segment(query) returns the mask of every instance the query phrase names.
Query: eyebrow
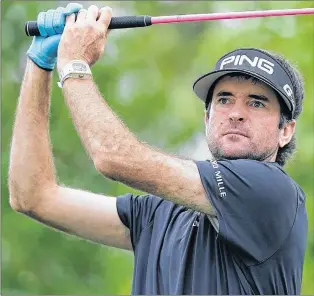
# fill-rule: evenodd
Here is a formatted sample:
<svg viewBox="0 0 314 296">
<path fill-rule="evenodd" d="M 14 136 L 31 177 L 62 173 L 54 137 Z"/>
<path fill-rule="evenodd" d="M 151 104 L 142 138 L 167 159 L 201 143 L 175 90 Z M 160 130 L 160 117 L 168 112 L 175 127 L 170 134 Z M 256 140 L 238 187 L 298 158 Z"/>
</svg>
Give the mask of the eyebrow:
<svg viewBox="0 0 314 296">
<path fill-rule="evenodd" d="M 253 94 L 249 94 L 248 97 L 251 98 L 256 99 L 262 101 L 269 102 L 269 100 L 266 96 L 262 95 Z M 221 91 L 216 94 L 217 97 L 226 96 L 234 96 L 233 93 L 225 91 Z"/>
</svg>

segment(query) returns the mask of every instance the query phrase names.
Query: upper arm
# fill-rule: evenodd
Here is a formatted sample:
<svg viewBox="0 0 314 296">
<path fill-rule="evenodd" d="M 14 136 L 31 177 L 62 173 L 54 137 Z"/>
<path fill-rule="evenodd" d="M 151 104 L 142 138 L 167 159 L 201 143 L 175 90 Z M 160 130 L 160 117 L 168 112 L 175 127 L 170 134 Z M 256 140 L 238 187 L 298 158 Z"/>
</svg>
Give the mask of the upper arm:
<svg viewBox="0 0 314 296">
<path fill-rule="evenodd" d="M 30 213 L 25 213 L 33 218 L 47 225 L 88 240 L 106 245 L 125 249 L 132 250 L 129 230 L 120 220 L 117 210 L 117 199 L 115 198 L 80 190 L 57 186 L 44 192 L 37 207 Z"/>
<path fill-rule="evenodd" d="M 144 145 L 137 145 L 128 157 L 128 161 L 125 161 L 125 156 L 112 155 L 110 160 L 106 159 L 101 162 L 96 168 L 107 177 L 122 182 L 127 185 L 150 194 L 158 196 L 170 201 L 207 214 L 215 215 L 214 210 L 209 200 L 203 187 L 197 167 L 194 161 L 183 159 L 154 150 Z"/>
</svg>

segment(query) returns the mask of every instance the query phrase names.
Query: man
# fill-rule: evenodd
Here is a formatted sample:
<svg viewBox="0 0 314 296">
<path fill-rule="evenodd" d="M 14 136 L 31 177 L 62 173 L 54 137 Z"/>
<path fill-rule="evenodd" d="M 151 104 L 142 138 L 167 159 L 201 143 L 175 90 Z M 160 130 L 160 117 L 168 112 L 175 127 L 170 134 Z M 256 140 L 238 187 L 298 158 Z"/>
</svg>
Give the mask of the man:
<svg viewBox="0 0 314 296">
<path fill-rule="evenodd" d="M 28 59 L 17 110 L 12 143 L 9 174 L 10 202 L 12 208 L 52 227 L 98 243 L 134 251 L 135 258 L 132 294 L 300 294 L 307 229 L 304 191 L 281 169 L 294 148 L 295 122 L 301 111 L 303 92 L 302 80 L 288 62 L 276 55 L 257 49 L 238 49 L 220 58 L 214 71 L 199 78 L 194 85 L 194 91 L 206 103 L 205 122 L 208 145 L 214 158 L 210 161 L 195 161 L 168 155 L 140 142 L 115 115 L 99 92 L 88 69 L 101 57 L 108 34 L 108 27 L 112 13 L 109 7 L 99 9 L 93 5 L 86 10 L 77 4 L 70 4 L 66 7 L 40 14 L 37 20 L 42 37 L 35 37 L 28 53 Z M 97 170 L 105 176 L 146 192 L 142 197 L 128 194 L 114 198 L 61 186 L 57 183 L 50 147 L 48 127 L 51 76 L 56 60 L 62 89 L 76 129 Z M 56 35 L 62 27 L 66 18 L 63 35 Z"/>
</svg>

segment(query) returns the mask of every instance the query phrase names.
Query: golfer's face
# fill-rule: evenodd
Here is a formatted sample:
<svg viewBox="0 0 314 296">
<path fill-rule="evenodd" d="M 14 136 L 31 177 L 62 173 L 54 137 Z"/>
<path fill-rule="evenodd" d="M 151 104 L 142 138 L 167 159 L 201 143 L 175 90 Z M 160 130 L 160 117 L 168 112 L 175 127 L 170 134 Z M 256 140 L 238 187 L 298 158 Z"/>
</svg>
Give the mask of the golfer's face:
<svg viewBox="0 0 314 296">
<path fill-rule="evenodd" d="M 280 107 L 275 92 L 268 86 L 261 82 L 255 82 L 250 79 L 244 79 L 240 77 L 232 77 L 226 76 L 219 81 L 214 90 L 209 117 L 206 118 L 208 144 L 213 156 L 217 158 L 227 158 L 231 159 L 242 158 L 249 158 L 259 160 L 273 160 L 278 148 L 279 132 Z"/>
</svg>

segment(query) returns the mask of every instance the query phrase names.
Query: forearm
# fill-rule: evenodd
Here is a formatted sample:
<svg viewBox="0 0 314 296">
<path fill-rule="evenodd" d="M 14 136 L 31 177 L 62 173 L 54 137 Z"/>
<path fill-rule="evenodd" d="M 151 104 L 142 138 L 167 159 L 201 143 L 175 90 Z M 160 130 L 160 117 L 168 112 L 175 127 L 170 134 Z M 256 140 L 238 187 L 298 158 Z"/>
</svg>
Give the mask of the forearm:
<svg viewBox="0 0 314 296">
<path fill-rule="evenodd" d="M 92 79 L 81 80 L 70 78 L 65 81 L 63 89 L 64 96 L 72 117 L 76 129 L 86 150 L 96 166 L 100 163 L 113 161 L 117 158 L 121 159 L 121 155 L 126 160 L 131 156 L 134 146 L 139 146 L 140 142 L 136 138 L 127 128 L 123 123 L 112 111 L 101 95 L 96 85 Z"/>
<path fill-rule="evenodd" d="M 10 202 L 13 207 L 20 210 L 31 210 L 39 202 L 37 197 L 42 190 L 56 183 L 48 131 L 49 125 L 49 105 L 52 74 L 37 67 L 32 61 L 28 60 L 18 102 L 12 139 L 10 160 L 9 175 Z"/>
</svg>

